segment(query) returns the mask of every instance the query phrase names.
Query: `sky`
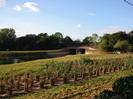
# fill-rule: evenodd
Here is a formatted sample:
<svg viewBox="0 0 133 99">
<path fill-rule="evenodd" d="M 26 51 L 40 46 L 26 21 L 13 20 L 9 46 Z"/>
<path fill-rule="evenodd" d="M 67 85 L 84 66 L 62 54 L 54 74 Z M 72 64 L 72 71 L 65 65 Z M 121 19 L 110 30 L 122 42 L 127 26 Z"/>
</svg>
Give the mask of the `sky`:
<svg viewBox="0 0 133 99">
<path fill-rule="evenodd" d="M 50 35 L 56 32 L 61 32 L 64 36 L 68 35 L 74 39 L 83 39 L 84 37 L 92 35 L 94 33 L 96 33 L 101 36 L 106 33 L 113 33 L 119 31 L 124 31 L 128 32 L 132 30 L 133 30 L 133 6 L 130 5 L 124 2 L 124 0 L 0 0 L 0 28 L 13 28 L 16 30 L 16 34 L 19 38 L 19 36 L 23 36 L 27 34 L 32 34 L 47 33 Z M 133 0 L 127 0 L 132 3 L 133 3 Z"/>
</svg>

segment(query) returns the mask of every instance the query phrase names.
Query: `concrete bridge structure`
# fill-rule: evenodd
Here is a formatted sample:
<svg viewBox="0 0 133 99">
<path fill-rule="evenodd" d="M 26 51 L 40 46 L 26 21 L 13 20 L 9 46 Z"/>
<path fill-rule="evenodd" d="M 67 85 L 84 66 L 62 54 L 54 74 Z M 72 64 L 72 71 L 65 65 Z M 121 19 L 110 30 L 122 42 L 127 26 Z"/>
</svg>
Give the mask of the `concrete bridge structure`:
<svg viewBox="0 0 133 99">
<path fill-rule="evenodd" d="M 68 50 L 69 54 L 75 55 L 73 54 L 93 54 L 94 53 L 96 49 L 92 47 L 88 46 L 81 46 L 77 47 L 67 47 L 67 52 Z"/>
</svg>

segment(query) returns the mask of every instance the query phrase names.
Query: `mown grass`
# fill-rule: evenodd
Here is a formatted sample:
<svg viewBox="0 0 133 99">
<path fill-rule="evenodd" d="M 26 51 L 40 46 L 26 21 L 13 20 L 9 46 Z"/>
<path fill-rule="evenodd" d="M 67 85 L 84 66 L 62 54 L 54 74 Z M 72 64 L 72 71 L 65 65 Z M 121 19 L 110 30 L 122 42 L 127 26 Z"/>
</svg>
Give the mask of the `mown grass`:
<svg viewBox="0 0 133 99">
<path fill-rule="evenodd" d="M 50 61 L 50 60 L 61 61 L 65 61 L 73 59 L 78 59 L 81 57 L 79 56 L 66 56 L 64 57 L 57 58 L 47 59 L 42 59 L 31 61 L 19 63 L 13 64 L 4 65 L 0 65 L 0 77 L 6 77 L 7 76 L 21 74 L 27 72 L 37 73 L 38 72 L 42 69 L 45 64 L 46 63 Z"/>
<path fill-rule="evenodd" d="M 79 94 L 87 94 L 88 96 L 88 98 L 86 99 L 90 99 L 90 98 L 89 94 L 90 96 L 93 92 L 93 94 L 97 94 L 99 92 L 95 93 L 98 90 L 103 90 L 101 89 L 105 87 L 99 87 L 102 86 L 109 84 L 107 83 L 111 83 L 111 84 L 117 79 L 121 77 L 130 76 L 128 75 L 133 75 L 133 69 L 129 70 L 126 70 L 115 73 L 105 75 L 90 79 L 91 80 L 88 80 L 81 82 L 74 83 L 68 84 L 63 85 L 54 87 L 49 89 L 45 89 L 35 93 L 31 93 L 26 95 L 17 97 L 13 97 L 12 99 L 59 99 L 63 97 L 68 95 L 69 97 L 69 99 L 79 99 L 81 98 L 81 95 Z M 71 94 L 75 94 L 74 97 L 72 97 L 73 95 Z M 76 98 L 75 97 L 76 95 Z"/>
</svg>

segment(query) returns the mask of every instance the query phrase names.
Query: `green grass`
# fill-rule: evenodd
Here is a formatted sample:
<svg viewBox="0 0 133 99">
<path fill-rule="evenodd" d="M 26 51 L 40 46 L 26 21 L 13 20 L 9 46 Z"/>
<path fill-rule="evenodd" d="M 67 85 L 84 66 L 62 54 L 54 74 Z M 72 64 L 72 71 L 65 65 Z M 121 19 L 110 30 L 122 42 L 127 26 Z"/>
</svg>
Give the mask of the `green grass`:
<svg viewBox="0 0 133 99">
<path fill-rule="evenodd" d="M 4 65 L 0 65 L 0 77 L 6 77 L 7 76 L 21 74 L 27 72 L 37 73 L 38 72 L 43 68 L 44 64 L 50 61 L 50 60 L 61 61 L 65 61 L 75 59 L 79 59 L 80 58 L 80 54 L 79 56 L 67 56 L 58 58 L 46 59 L 42 59 L 31 61 L 20 63 L 12 64 Z"/>
<path fill-rule="evenodd" d="M 70 96 L 74 96 L 71 94 L 75 94 L 76 98 L 76 99 L 80 99 L 80 94 L 83 93 L 83 95 L 86 94 L 88 95 L 88 99 L 90 99 L 89 96 L 90 95 L 92 94 L 90 93 L 94 93 L 98 90 L 101 90 L 102 86 L 109 83 L 112 83 L 117 79 L 121 77 L 130 76 L 128 75 L 133 75 L 133 69 L 129 70 L 126 70 L 115 73 L 110 74 L 101 76 L 100 77 L 92 78 L 92 79 L 81 82 L 70 84 L 63 85 L 51 88 L 46 90 L 47 89 L 41 90 L 40 91 L 35 93 L 31 93 L 26 95 L 12 98 L 13 99 L 60 99 L 61 97 L 68 96 L 72 97 L 68 99 L 73 99 L 75 98 Z M 90 87 L 86 87 L 87 84 Z M 56 97 L 58 98 L 55 98 Z"/>
<path fill-rule="evenodd" d="M 46 59 L 42 59 L 31 61 L 20 63 L 12 64 L 4 65 L 0 65 L 0 77 L 6 77 L 8 76 L 21 74 L 27 72 L 38 73 L 43 67 L 46 63 L 52 60 L 58 61 L 62 61 L 75 60 L 80 59 L 81 56 L 85 56 L 83 55 L 69 55 L 67 56 L 58 58 Z M 89 55 L 88 57 L 92 58 L 93 59 L 101 59 L 99 58 L 104 59 L 102 58 L 106 59 L 109 58 L 107 59 L 114 58 L 125 58 L 129 55 L 128 54 L 116 55 L 110 54 L 112 55 L 108 55 L 104 54 L 106 55 Z"/>
<path fill-rule="evenodd" d="M 28 94 L 24 96 L 20 97 L 16 97 L 15 99 L 51 99 L 56 96 L 57 97 L 62 97 L 66 95 L 70 95 L 76 93 L 78 97 L 79 93 L 86 93 L 95 92 L 96 88 L 105 84 L 111 82 L 115 81 L 117 78 L 130 75 L 133 75 L 133 69 L 131 70 L 127 70 L 116 73 L 112 73 L 112 74 L 102 76 L 85 81 L 76 83 L 63 85 L 54 87 L 46 90 L 45 89 L 35 93 Z M 61 62 L 64 61 L 64 62 L 70 60 L 76 60 L 80 59 L 81 56 L 86 56 L 84 55 L 69 55 L 67 56 L 58 58 L 46 59 L 42 59 L 26 62 L 14 64 L 6 65 L 0 65 L 0 77 L 5 77 L 15 75 L 21 74 L 29 72 L 35 73 L 39 73 L 39 71 L 43 69 L 45 64 L 52 60 Z M 112 54 L 102 54 L 97 55 L 86 55 L 92 59 L 104 59 L 121 58 L 127 58 L 128 55 L 129 57 L 129 54 L 122 54 L 118 55 Z M 85 86 L 87 85 L 89 86 L 89 90 L 85 90 Z M 132 63 L 132 60 L 131 61 Z"/>
</svg>

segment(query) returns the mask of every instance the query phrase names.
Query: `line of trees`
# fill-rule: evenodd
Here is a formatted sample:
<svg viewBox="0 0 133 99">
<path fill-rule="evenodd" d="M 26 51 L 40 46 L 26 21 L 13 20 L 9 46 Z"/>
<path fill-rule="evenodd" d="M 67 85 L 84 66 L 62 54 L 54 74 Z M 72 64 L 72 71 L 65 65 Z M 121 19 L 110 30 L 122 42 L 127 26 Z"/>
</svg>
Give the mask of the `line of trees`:
<svg viewBox="0 0 133 99">
<path fill-rule="evenodd" d="M 63 48 L 69 46 L 75 46 L 86 45 L 98 47 L 102 50 L 105 51 L 111 52 L 115 51 L 128 52 L 133 52 L 133 31 L 132 31 L 128 33 L 122 31 L 111 34 L 105 34 L 101 37 L 99 37 L 96 33 L 91 36 L 89 36 L 85 37 L 82 41 L 78 40 L 73 40 L 71 37 L 67 36 L 63 37 L 62 33 L 58 32 L 55 33 L 51 35 L 49 35 L 46 33 L 41 33 L 37 35 L 33 34 L 28 34 L 24 36 L 18 37 L 16 37 L 15 32 L 15 30 L 11 28 L 2 28 L 4 29 L 0 29 L 0 50 L 36 50 L 51 50 Z"/>
<path fill-rule="evenodd" d="M 37 35 L 33 34 L 28 34 L 24 36 L 18 37 L 16 37 L 15 32 L 15 30 L 11 28 L 2 28 L 4 29 L 0 29 L 0 50 L 4 51 L 5 50 L 51 50 L 63 48 L 69 46 L 78 46 L 84 44 L 85 44 L 89 45 L 94 43 L 95 44 L 98 37 L 98 35 L 96 34 L 91 35 L 93 36 L 85 37 L 85 38 L 82 42 L 79 40 L 72 40 L 72 38 L 68 36 L 64 37 L 63 37 L 62 33 L 58 32 L 55 33 L 51 35 L 49 35 L 46 33 L 41 33 Z"/>
</svg>

